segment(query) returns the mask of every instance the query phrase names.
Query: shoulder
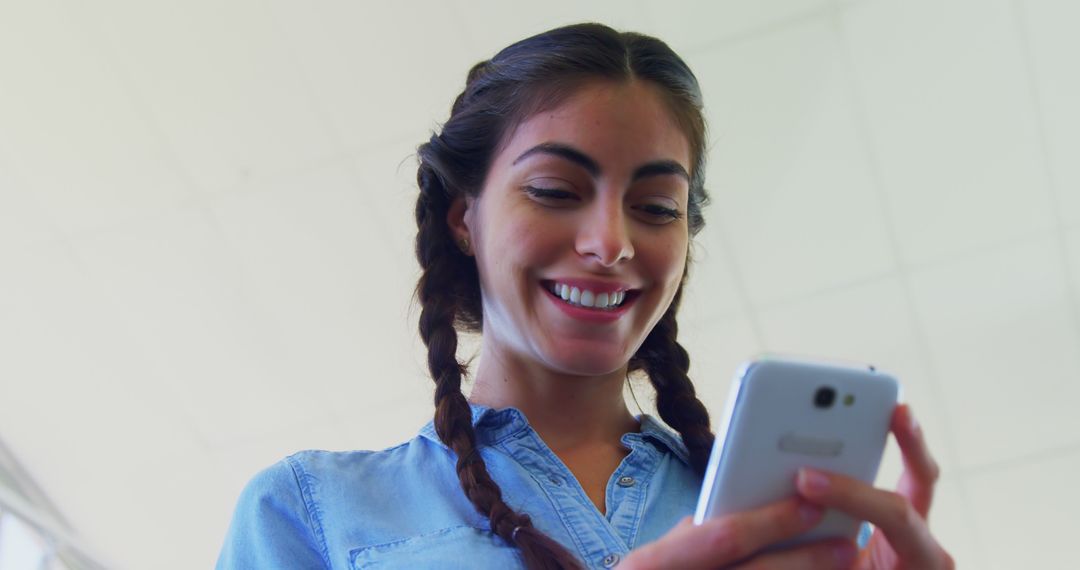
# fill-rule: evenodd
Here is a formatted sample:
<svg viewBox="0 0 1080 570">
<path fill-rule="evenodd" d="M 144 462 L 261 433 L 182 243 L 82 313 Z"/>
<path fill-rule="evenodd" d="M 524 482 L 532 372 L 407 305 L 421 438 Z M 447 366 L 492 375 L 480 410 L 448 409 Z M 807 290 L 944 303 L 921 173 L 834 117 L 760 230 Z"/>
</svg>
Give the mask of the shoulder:
<svg viewBox="0 0 1080 570">
<path fill-rule="evenodd" d="M 282 460 L 259 471 L 246 483 L 238 499 L 224 544 L 218 558 L 217 569 L 224 570 L 251 568 L 284 569 L 293 564 L 314 568 L 330 565 L 326 542 L 320 520 L 302 489 L 301 480 L 288 461 Z"/>
<path fill-rule="evenodd" d="M 394 525 L 404 524 L 408 518 L 416 522 L 433 515 L 432 510 L 463 500 L 466 514 L 475 511 L 461 492 L 455 468 L 456 459 L 446 447 L 420 435 L 397 446 L 377 451 L 340 451 L 306 450 L 292 454 L 256 477 L 264 479 L 271 485 L 290 485 L 300 494 L 316 525 L 339 528 L 356 525 L 362 519 L 361 527 L 376 534 L 392 519 L 401 518 Z"/>
<path fill-rule="evenodd" d="M 294 507 L 303 507 L 298 476 L 287 459 L 283 459 L 262 469 L 249 479 L 240 494 L 239 503 L 243 505 L 248 505 L 253 509 L 262 509 L 281 508 L 287 505 Z M 299 511 L 303 509 L 293 509 Z"/>
<path fill-rule="evenodd" d="M 362 480 L 369 482 L 372 476 L 388 477 L 396 473 L 411 471 L 424 466 L 426 462 L 449 458 L 446 450 L 418 436 L 408 441 L 392 447 L 381 450 L 354 450 L 346 451 L 306 450 L 295 452 L 268 469 L 273 470 L 284 470 L 286 466 L 294 475 L 297 482 L 302 488 L 313 482 Z"/>
<path fill-rule="evenodd" d="M 436 462 L 440 451 L 418 436 L 407 442 L 382 450 L 329 451 L 312 449 L 295 452 L 262 469 L 250 478 L 241 492 L 239 502 L 252 510 L 288 510 L 305 515 L 317 529 L 320 523 L 319 517 L 325 510 L 319 503 L 349 497 L 353 505 L 366 494 L 379 492 L 379 487 L 405 483 L 423 465 Z"/>
<path fill-rule="evenodd" d="M 453 545 L 469 540 L 493 540 L 484 531 L 490 524 L 475 509 L 461 490 L 452 453 L 444 446 L 421 436 L 397 446 L 379 451 L 340 451 L 306 450 L 290 455 L 256 475 L 251 484 L 260 493 L 270 494 L 281 493 L 290 499 L 291 507 L 302 510 L 319 541 L 326 545 L 327 556 L 347 565 L 357 556 L 402 556 L 402 549 L 441 551 L 437 544 Z"/>
</svg>

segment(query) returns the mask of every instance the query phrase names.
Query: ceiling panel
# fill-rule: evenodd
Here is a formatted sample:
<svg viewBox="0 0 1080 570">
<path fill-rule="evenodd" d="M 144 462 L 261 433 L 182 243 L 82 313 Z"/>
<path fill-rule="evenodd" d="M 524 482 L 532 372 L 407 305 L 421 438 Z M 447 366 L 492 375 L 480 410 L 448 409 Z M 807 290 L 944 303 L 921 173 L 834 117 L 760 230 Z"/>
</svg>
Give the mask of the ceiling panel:
<svg viewBox="0 0 1080 570">
<path fill-rule="evenodd" d="M 1064 254 L 1065 252 L 1072 298 L 1072 307 L 1080 307 L 1080 227 L 1075 228 L 1063 231 L 1062 246 Z M 1080 322 L 1080 310 L 1078 310 L 1074 316 Z"/>
<path fill-rule="evenodd" d="M 1033 90 L 1036 99 L 1058 206 L 1058 215 L 1067 223 L 1074 226 L 1080 225 L 1080 161 L 1075 160 L 1080 154 L 1080 108 L 1075 104 L 1080 98 L 1080 65 L 1077 65 L 1075 23 L 1080 20 L 1080 3 L 1063 0 L 1022 0 L 1015 3 L 1019 29 L 1024 41 L 1034 81 Z"/>
<path fill-rule="evenodd" d="M 340 156 L 344 151 L 336 143 L 304 84 L 304 78 L 293 64 L 293 54 L 262 1 L 242 0 L 223 3 L 204 0 L 175 3 L 110 0 L 103 5 L 71 4 L 83 32 L 92 34 L 113 61 L 118 77 L 112 81 L 128 88 L 132 103 L 154 127 L 180 172 L 168 178 L 184 180 L 202 192 L 211 194 L 230 189 L 253 177 L 265 177 L 297 169 L 316 160 Z"/>
<path fill-rule="evenodd" d="M 139 548 L 155 548 L 184 529 L 171 526 L 178 517 L 197 528 L 201 521 L 188 515 L 226 499 L 224 485 L 190 419 L 162 389 L 140 348 L 134 331 L 115 313 L 112 300 L 95 279 L 86 273 L 65 243 L 31 248 L 10 258 L 0 281 L 0 342 L 5 348 L 0 367 L 0 432 L 26 468 L 92 551 L 105 553 L 104 561 L 123 567 L 139 567 L 149 553 Z M 183 488 L 167 485 L 176 472 L 187 472 L 196 479 Z M 177 555 L 189 563 L 186 553 Z"/>
<path fill-rule="evenodd" d="M 650 32 L 655 33 L 677 47 L 677 51 L 695 51 L 706 49 L 726 40 L 738 40 L 743 37 L 768 32 L 804 18 L 819 16 L 833 8 L 835 0 L 772 0 L 765 2 L 738 0 L 683 0 L 676 2 L 657 0 L 646 0 L 644 4 L 645 12 L 650 19 Z"/>
<path fill-rule="evenodd" d="M 455 19 L 468 45 L 470 55 L 477 60 L 489 58 L 501 49 L 521 39 L 561 26 L 586 22 L 598 22 L 622 31 L 655 32 L 655 23 L 646 10 L 647 0 L 595 0 L 588 2 L 579 2 L 572 0 L 555 0 L 544 2 L 508 2 L 497 0 L 453 0 Z"/>
<path fill-rule="evenodd" d="M 1057 240 L 1047 236 L 937 265 L 911 274 L 913 303 L 928 340 L 932 364 L 940 381 L 945 412 L 950 415 L 958 462 L 966 468 L 1013 460 L 1080 442 L 1080 422 L 1071 410 L 1080 393 L 1080 339 L 1069 298 Z"/>
<path fill-rule="evenodd" d="M 235 193 L 218 198 L 212 206 L 213 215 L 244 277 L 247 298 L 278 342 L 277 357 L 289 361 L 288 376 L 280 379 L 303 393 L 305 401 L 340 418 L 408 396 L 428 400 L 428 385 L 417 374 L 401 375 L 415 367 L 411 343 L 416 333 L 409 320 L 410 296 L 415 283 L 410 279 L 410 260 L 398 259 L 387 246 L 386 231 L 369 196 L 377 191 L 360 185 L 347 165 L 334 164 L 288 178 L 282 178 L 256 192 Z M 395 382 L 383 382 L 386 377 L 396 377 Z"/>
<path fill-rule="evenodd" d="M 454 11 L 449 3 L 412 0 L 393 3 L 368 3 L 337 1 L 307 4 L 281 0 L 266 3 L 280 32 L 290 47 L 290 54 L 298 69 L 297 78 L 305 83 L 304 89 L 317 104 L 321 116 L 341 146 L 351 153 L 370 150 L 407 134 L 425 131 L 446 118 L 454 97 L 464 84 L 465 76 L 474 58 L 469 56 Z"/>
<path fill-rule="evenodd" d="M 934 498 L 928 521 L 931 532 L 940 545 L 955 559 L 958 568 L 990 568 L 984 561 L 986 557 L 981 536 L 975 531 L 974 518 L 974 510 L 971 505 L 972 500 L 967 478 L 955 470 L 945 470 L 935 487 Z"/>
<path fill-rule="evenodd" d="M 34 202 L 56 229 L 66 235 L 102 227 L 157 211 L 188 199 L 193 194 L 172 163 L 159 137 L 113 67 L 90 38 L 89 31 L 59 2 L 0 4 L 0 142 L 0 159 L 5 174 L 0 174 L 0 194 L 15 192 L 34 197 L 22 199 L 24 203 Z"/>
<path fill-rule="evenodd" d="M 839 43 L 829 18 L 818 18 L 762 36 L 694 55 L 690 63 L 702 78 L 711 130 L 708 185 L 714 201 L 706 214 L 721 226 L 751 304 L 756 307 L 891 272 L 894 263 L 883 215 L 865 148 L 857 127 Z"/>
<path fill-rule="evenodd" d="M 710 412 L 714 430 L 722 417 L 732 378 L 741 364 L 758 355 L 766 348 L 760 342 L 756 323 L 745 314 L 740 314 L 711 320 L 685 323 L 680 326 L 680 342 L 688 352 L 690 357 L 689 376 L 694 383 L 699 398 Z M 646 411 L 655 415 L 654 409 Z"/>
<path fill-rule="evenodd" d="M 1015 463 L 971 476 L 968 481 L 974 524 L 982 538 L 980 545 L 984 550 L 983 565 L 977 566 L 960 561 L 961 566 L 1006 570 L 1021 568 L 1066 568 L 1075 560 L 1075 513 L 1080 510 L 1080 496 L 1075 483 L 1075 475 L 1080 472 L 1080 449 L 1074 448 L 1061 452 Z"/>
<path fill-rule="evenodd" d="M 88 270 L 108 294 L 118 318 L 125 320 L 136 333 L 138 346 L 148 354 L 150 371 L 162 379 L 160 387 L 193 421 L 204 440 L 217 442 L 254 436 L 308 422 L 322 412 L 299 379 L 303 370 L 292 368 L 267 317 L 256 302 L 247 277 L 204 209 L 191 207 L 81 240 L 73 245 Z"/>
<path fill-rule="evenodd" d="M 410 288 L 397 291 L 388 301 L 406 303 L 411 296 L 411 288 L 419 277 L 420 268 L 415 253 L 415 241 L 417 230 L 415 218 L 415 207 L 419 192 L 417 181 L 418 160 L 415 149 L 430 138 L 431 131 L 418 131 L 411 135 L 383 144 L 348 161 L 346 165 L 354 178 L 357 191 L 367 203 L 357 223 L 362 224 L 368 233 L 360 246 L 365 250 L 376 249 L 380 255 L 393 262 L 396 269 L 395 279 L 409 282 Z"/>
<path fill-rule="evenodd" d="M 891 219 L 905 265 L 919 264 L 983 246 L 994 245 L 1052 227 L 1053 221 L 1036 120 L 1009 5 L 1006 0 L 881 0 L 854 4 L 842 14 L 842 29 L 852 59 Z"/>
<path fill-rule="evenodd" d="M 58 241 L 62 236 L 39 203 L 34 193 L 30 191 L 25 181 L 19 177 L 0 155 L 0 255 L 21 250 L 31 245 L 47 241 Z"/>
<path fill-rule="evenodd" d="M 166 466 L 152 470 L 132 471 L 123 489 L 116 487 L 107 491 L 112 498 L 132 496 L 132 500 L 115 500 L 97 512 L 97 519 L 85 521 L 84 525 L 101 527 L 93 533 L 101 537 L 97 541 L 107 552 L 115 553 L 116 568 L 168 567 L 173 568 L 211 568 L 215 563 L 229 524 L 229 506 L 235 503 L 237 495 L 225 485 L 218 466 L 205 461 L 200 462 L 186 461 L 177 458 Z"/>
<path fill-rule="evenodd" d="M 692 241 L 690 247 L 690 274 L 684 286 L 684 295 L 679 312 L 680 322 L 696 322 L 736 316 L 744 313 L 748 301 L 742 276 L 738 274 L 731 260 L 731 246 L 714 213 L 714 208 L 706 207 L 704 214 L 706 221 L 705 227 Z"/>
</svg>

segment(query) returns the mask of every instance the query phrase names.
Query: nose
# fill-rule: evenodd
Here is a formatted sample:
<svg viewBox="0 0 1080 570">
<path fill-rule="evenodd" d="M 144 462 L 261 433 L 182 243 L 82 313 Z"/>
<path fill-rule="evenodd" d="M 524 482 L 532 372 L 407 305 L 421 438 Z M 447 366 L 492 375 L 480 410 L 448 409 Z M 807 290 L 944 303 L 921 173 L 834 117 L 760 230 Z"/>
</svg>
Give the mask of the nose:
<svg viewBox="0 0 1080 570">
<path fill-rule="evenodd" d="M 628 220 L 620 200 L 597 200 L 592 205 L 589 214 L 583 218 L 582 225 L 578 230 L 576 248 L 579 254 L 601 267 L 613 267 L 622 261 L 632 259 L 634 252 Z"/>
</svg>

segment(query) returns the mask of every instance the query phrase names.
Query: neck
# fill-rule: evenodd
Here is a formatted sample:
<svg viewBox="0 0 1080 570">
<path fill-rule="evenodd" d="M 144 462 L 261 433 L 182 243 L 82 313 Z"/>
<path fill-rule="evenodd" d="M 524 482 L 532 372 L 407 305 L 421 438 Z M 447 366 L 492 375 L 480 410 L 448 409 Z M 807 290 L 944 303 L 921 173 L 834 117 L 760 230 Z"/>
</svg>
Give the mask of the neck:
<svg viewBox="0 0 1080 570">
<path fill-rule="evenodd" d="M 598 376 L 581 376 L 558 372 L 491 346 L 485 338 L 469 401 L 493 408 L 515 407 L 524 414 L 532 427 L 555 453 L 580 449 L 592 446 L 617 444 L 623 434 L 638 431 L 639 425 L 627 408 L 623 395 L 623 387 L 626 381 L 626 367 Z"/>
</svg>

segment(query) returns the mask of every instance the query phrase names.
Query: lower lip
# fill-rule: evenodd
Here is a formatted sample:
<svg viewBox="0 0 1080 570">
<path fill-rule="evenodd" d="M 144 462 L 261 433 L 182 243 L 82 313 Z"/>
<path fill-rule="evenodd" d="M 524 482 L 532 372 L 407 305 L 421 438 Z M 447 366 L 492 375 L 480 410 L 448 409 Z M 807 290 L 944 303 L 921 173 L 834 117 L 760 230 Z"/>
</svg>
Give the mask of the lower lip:
<svg viewBox="0 0 1080 570">
<path fill-rule="evenodd" d="M 636 300 L 636 296 L 623 302 L 619 307 L 609 310 L 598 310 L 571 305 L 561 299 L 561 297 L 556 297 L 552 292 L 541 284 L 541 289 L 545 292 L 547 297 L 561 310 L 567 315 L 576 319 L 592 322 L 601 323 L 609 323 L 619 319 L 628 309 L 631 304 Z"/>
</svg>

